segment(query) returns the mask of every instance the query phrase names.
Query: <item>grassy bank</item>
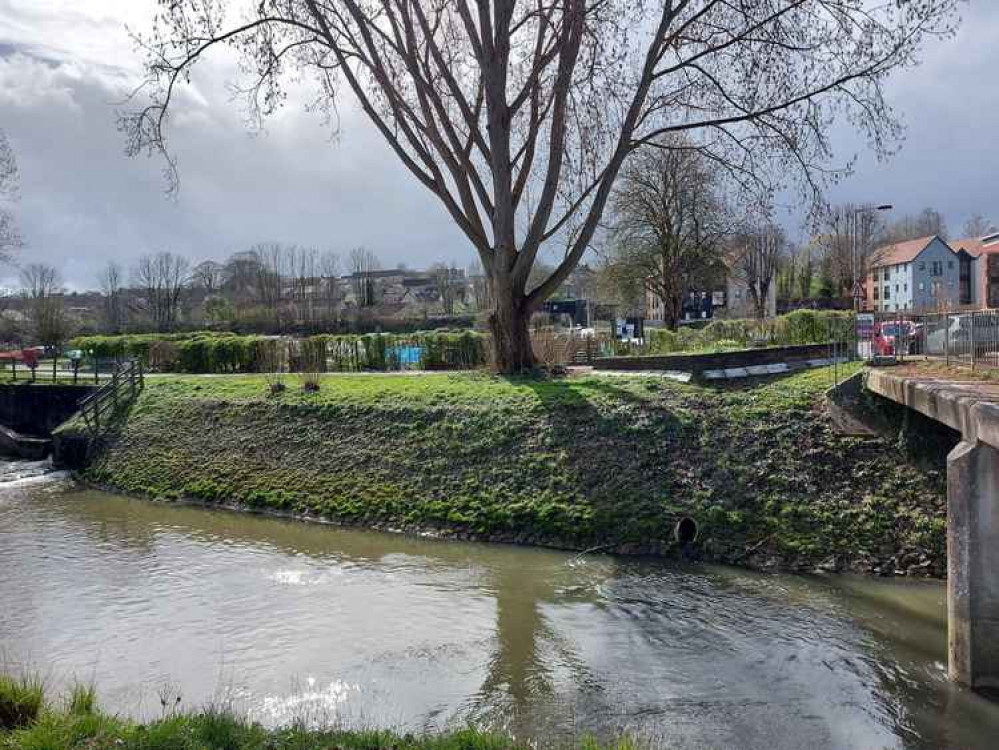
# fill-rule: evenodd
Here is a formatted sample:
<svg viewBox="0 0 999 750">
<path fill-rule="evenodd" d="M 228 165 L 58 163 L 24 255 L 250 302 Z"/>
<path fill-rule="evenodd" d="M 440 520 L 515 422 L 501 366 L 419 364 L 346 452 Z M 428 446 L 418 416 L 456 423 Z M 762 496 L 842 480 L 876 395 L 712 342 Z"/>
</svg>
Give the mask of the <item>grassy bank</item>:
<svg viewBox="0 0 999 750">
<path fill-rule="evenodd" d="M 270 730 L 226 708 L 212 708 L 190 713 L 164 712 L 164 717 L 156 721 L 141 723 L 100 711 L 94 689 L 85 686 L 77 687 L 61 701 L 45 705 L 41 685 L 34 681 L 16 680 L 0 675 L 0 750 L 330 750 L 508 750 L 533 746 L 519 743 L 504 735 L 485 732 L 470 728 L 435 734 L 413 735 L 374 730 L 358 731 L 307 728 L 302 725 Z M 629 750 L 635 746 L 627 739 L 608 746 L 617 750 Z M 602 746 L 593 741 L 583 740 L 578 745 L 587 750 L 598 750 Z"/>
<path fill-rule="evenodd" d="M 323 377 L 319 392 L 304 392 L 293 377 L 282 394 L 270 395 L 263 377 L 151 377 L 119 433 L 83 473 L 87 480 L 125 491 L 166 499 L 189 498 L 313 516 L 373 527 L 429 529 L 491 540 L 670 554 L 677 552 L 672 530 L 678 516 L 689 515 L 699 523 L 698 553 L 707 559 L 762 567 L 854 569 L 869 572 L 944 573 L 945 483 L 941 453 L 932 467 L 917 466 L 888 439 L 836 438 L 820 402 L 833 373 L 818 370 L 722 390 L 638 377 L 596 377 L 541 381 L 461 375 Z"/>
</svg>

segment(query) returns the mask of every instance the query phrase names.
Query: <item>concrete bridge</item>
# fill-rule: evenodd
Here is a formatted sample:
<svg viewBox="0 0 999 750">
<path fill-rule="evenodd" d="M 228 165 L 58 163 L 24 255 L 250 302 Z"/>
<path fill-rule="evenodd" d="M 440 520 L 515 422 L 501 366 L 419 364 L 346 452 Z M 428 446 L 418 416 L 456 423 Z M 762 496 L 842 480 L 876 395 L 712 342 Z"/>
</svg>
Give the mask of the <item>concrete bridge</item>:
<svg viewBox="0 0 999 750">
<path fill-rule="evenodd" d="M 948 492 L 948 630 L 949 672 L 951 679 L 975 689 L 999 690 L 999 386 L 981 381 L 958 381 L 918 374 L 918 370 L 870 369 L 865 376 L 865 384 L 870 391 L 915 410 L 961 433 L 962 440 L 948 455 L 947 470 Z"/>
</svg>

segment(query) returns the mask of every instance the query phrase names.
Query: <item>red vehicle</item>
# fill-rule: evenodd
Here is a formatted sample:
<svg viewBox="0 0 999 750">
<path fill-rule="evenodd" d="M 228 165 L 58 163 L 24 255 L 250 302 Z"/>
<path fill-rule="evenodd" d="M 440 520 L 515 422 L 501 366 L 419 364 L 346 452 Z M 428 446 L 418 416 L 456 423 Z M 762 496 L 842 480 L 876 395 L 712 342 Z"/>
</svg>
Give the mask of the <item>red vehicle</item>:
<svg viewBox="0 0 999 750">
<path fill-rule="evenodd" d="M 873 340 L 874 353 L 878 356 L 895 356 L 899 354 L 914 354 L 921 353 L 923 349 L 923 325 L 903 320 L 901 321 L 884 321 L 875 325 Z"/>
</svg>

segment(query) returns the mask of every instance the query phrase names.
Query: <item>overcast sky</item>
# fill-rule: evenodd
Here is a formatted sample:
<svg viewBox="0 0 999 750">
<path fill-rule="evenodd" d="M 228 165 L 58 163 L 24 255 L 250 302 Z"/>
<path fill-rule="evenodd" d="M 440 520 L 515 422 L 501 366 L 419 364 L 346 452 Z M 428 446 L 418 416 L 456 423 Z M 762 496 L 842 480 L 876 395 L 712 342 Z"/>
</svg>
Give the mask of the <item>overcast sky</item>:
<svg viewBox="0 0 999 750">
<path fill-rule="evenodd" d="M 304 102 L 292 100 L 261 135 L 248 132 L 240 106 L 225 87 L 235 76 L 232 59 L 218 55 L 207 60 L 175 110 L 169 135 L 180 162 L 182 188 L 177 199 L 166 198 L 159 160 L 125 158 L 115 119 L 116 105 L 138 78 L 138 62 L 125 26 L 143 29 L 156 5 L 155 0 L 0 0 L 0 125 L 7 133 L 19 160 L 22 198 L 15 211 L 27 243 L 20 262 L 42 261 L 56 265 L 70 288 L 92 288 L 99 268 L 111 257 L 127 264 L 143 253 L 167 248 L 195 259 L 222 259 L 259 241 L 275 240 L 346 251 L 362 244 L 377 253 L 385 266 L 420 267 L 439 260 L 468 264 L 472 253 L 440 206 L 406 174 L 359 112 L 341 111 L 340 136 L 334 141 L 318 116 L 304 111 Z M 868 153 L 860 153 L 856 173 L 832 191 L 831 199 L 894 204 L 896 213 L 914 212 L 928 205 L 942 210 L 954 235 L 970 214 L 981 213 L 999 222 L 999 150 L 995 146 L 999 115 L 999 1 L 973 0 L 963 10 L 964 22 L 957 38 L 928 48 L 922 66 L 891 81 L 890 100 L 905 116 L 909 134 L 900 155 L 880 164 Z M 0 268 L 0 283 L 8 283 L 17 271 Z M 847 147 L 837 157 L 844 162 L 854 153 Z"/>
</svg>

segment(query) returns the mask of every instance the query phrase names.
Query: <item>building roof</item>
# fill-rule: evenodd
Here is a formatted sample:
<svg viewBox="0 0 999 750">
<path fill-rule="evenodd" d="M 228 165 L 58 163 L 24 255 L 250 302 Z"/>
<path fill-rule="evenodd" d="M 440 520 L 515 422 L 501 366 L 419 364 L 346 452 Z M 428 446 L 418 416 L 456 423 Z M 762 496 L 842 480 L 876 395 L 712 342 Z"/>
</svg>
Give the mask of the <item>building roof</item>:
<svg viewBox="0 0 999 750">
<path fill-rule="evenodd" d="M 889 266 L 912 261 L 935 240 L 939 238 L 935 235 L 896 243 L 876 249 L 871 257 L 871 267 L 877 267 Z"/>
<path fill-rule="evenodd" d="M 964 250 L 974 257 L 976 257 L 981 254 L 984 244 L 982 238 L 972 237 L 955 240 L 950 243 L 953 249 L 958 250 Z"/>
</svg>

